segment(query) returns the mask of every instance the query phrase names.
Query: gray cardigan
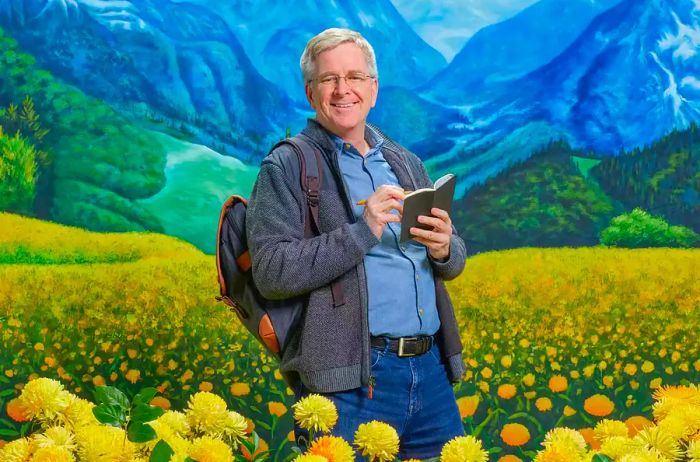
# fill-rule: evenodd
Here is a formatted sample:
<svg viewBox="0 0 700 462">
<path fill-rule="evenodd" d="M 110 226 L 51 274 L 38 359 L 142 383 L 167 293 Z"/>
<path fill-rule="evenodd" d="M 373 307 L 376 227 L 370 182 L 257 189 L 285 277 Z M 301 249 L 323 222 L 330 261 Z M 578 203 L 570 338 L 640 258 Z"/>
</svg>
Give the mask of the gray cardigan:
<svg viewBox="0 0 700 462">
<path fill-rule="evenodd" d="M 284 145 L 274 150 L 264 159 L 248 205 L 246 218 L 247 238 L 252 258 L 253 276 L 262 295 L 270 299 L 281 299 L 307 294 L 308 301 L 298 329 L 292 335 L 280 363 L 281 372 L 293 388 L 299 379 L 311 391 L 327 393 L 357 388 L 368 383 L 370 350 L 367 308 L 367 288 L 363 258 L 370 248 L 379 243 L 364 220 L 355 218 L 350 200 L 340 171 L 336 148 L 328 133 L 314 120 L 310 119 L 301 136 L 318 147 L 322 153 L 322 179 L 319 208 L 321 235 L 311 238 L 304 238 L 306 201 L 299 182 L 299 161 L 289 147 Z M 436 297 L 441 325 L 436 337 L 441 347 L 448 375 L 452 382 L 460 381 L 464 368 L 461 354 L 462 346 L 453 307 L 443 281 L 457 277 L 463 269 L 466 257 L 465 242 L 453 231 L 449 258 L 443 263 L 431 259 L 436 285 Z M 433 186 L 426 171 L 418 158 L 383 135 L 382 153 L 403 187 L 410 190 Z M 345 304 L 334 308 L 330 284 L 333 280 L 339 280 L 344 290 Z"/>
</svg>

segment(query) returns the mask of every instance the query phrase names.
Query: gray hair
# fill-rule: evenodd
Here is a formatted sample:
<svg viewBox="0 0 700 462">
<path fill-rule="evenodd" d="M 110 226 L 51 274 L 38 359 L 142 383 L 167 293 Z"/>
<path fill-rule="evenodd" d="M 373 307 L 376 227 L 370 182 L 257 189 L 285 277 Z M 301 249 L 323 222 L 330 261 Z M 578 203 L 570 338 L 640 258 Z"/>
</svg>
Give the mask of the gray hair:
<svg viewBox="0 0 700 462">
<path fill-rule="evenodd" d="M 312 80 L 314 76 L 316 60 L 319 54 L 325 51 L 336 47 L 343 43 L 355 43 L 363 53 L 371 76 L 378 77 L 377 67 L 375 54 L 373 48 L 365 38 L 359 33 L 350 29 L 338 28 L 330 28 L 323 31 L 309 40 L 300 59 L 300 65 L 304 82 Z"/>
</svg>

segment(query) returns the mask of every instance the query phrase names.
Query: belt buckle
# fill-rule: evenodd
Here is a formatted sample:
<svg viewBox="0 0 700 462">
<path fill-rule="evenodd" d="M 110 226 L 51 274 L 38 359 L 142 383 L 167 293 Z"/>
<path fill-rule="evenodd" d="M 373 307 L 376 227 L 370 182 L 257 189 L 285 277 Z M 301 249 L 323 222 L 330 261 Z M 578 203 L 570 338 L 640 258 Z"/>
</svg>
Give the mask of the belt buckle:
<svg viewBox="0 0 700 462">
<path fill-rule="evenodd" d="M 417 356 L 417 353 L 404 353 L 404 345 L 406 340 L 411 340 L 416 341 L 419 339 L 416 337 L 400 337 L 399 339 L 398 350 L 397 355 L 400 357 L 410 357 Z"/>
</svg>

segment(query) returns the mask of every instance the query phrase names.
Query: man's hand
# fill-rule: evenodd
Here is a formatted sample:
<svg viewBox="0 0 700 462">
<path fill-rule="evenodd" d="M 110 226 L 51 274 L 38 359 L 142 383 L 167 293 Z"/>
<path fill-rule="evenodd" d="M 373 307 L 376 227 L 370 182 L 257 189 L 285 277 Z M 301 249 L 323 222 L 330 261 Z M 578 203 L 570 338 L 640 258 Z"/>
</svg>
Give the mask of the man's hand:
<svg viewBox="0 0 700 462">
<path fill-rule="evenodd" d="M 410 228 L 410 232 L 416 241 L 426 246 L 432 258 L 437 260 L 446 259 L 450 253 L 450 243 L 452 232 L 452 223 L 448 213 L 446 211 L 436 208 L 432 208 L 431 213 L 434 217 L 420 215 L 417 219 L 419 223 L 428 225 L 434 228 L 431 230 L 425 230 L 415 227 Z"/>
<path fill-rule="evenodd" d="M 385 225 L 390 222 L 400 222 L 403 209 L 402 201 L 404 197 L 404 193 L 401 187 L 388 185 L 381 185 L 373 194 L 367 198 L 363 215 L 366 222 L 375 236 L 381 240 Z M 397 210 L 399 214 L 393 214 L 390 210 Z"/>
</svg>

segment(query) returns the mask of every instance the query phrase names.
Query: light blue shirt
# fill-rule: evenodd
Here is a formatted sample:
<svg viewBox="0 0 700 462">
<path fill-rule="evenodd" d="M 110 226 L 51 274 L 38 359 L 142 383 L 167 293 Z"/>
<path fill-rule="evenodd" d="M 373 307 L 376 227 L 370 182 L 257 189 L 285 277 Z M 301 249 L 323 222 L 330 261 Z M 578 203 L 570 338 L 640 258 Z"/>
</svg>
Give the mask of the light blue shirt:
<svg viewBox="0 0 700 462">
<path fill-rule="evenodd" d="M 364 258 L 368 289 L 368 309 L 370 334 L 376 336 L 383 335 L 393 337 L 435 334 L 439 328 L 440 323 L 437 311 L 433 275 L 426 247 L 412 240 L 400 245 L 399 240 L 401 232 L 400 223 L 390 223 L 385 227 L 380 243 L 372 248 Z M 350 143 L 345 143 L 340 137 L 333 137 L 338 151 L 340 168 L 354 207 L 355 216 L 359 218 L 363 215 L 364 207 L 355 203 L 368 197 L 384 184 L 400 186 L 397 178 L 381 152 L 382 138 L 368 128 L 365 136 L 371 148 L 364 158 Z"/>
</svg>

